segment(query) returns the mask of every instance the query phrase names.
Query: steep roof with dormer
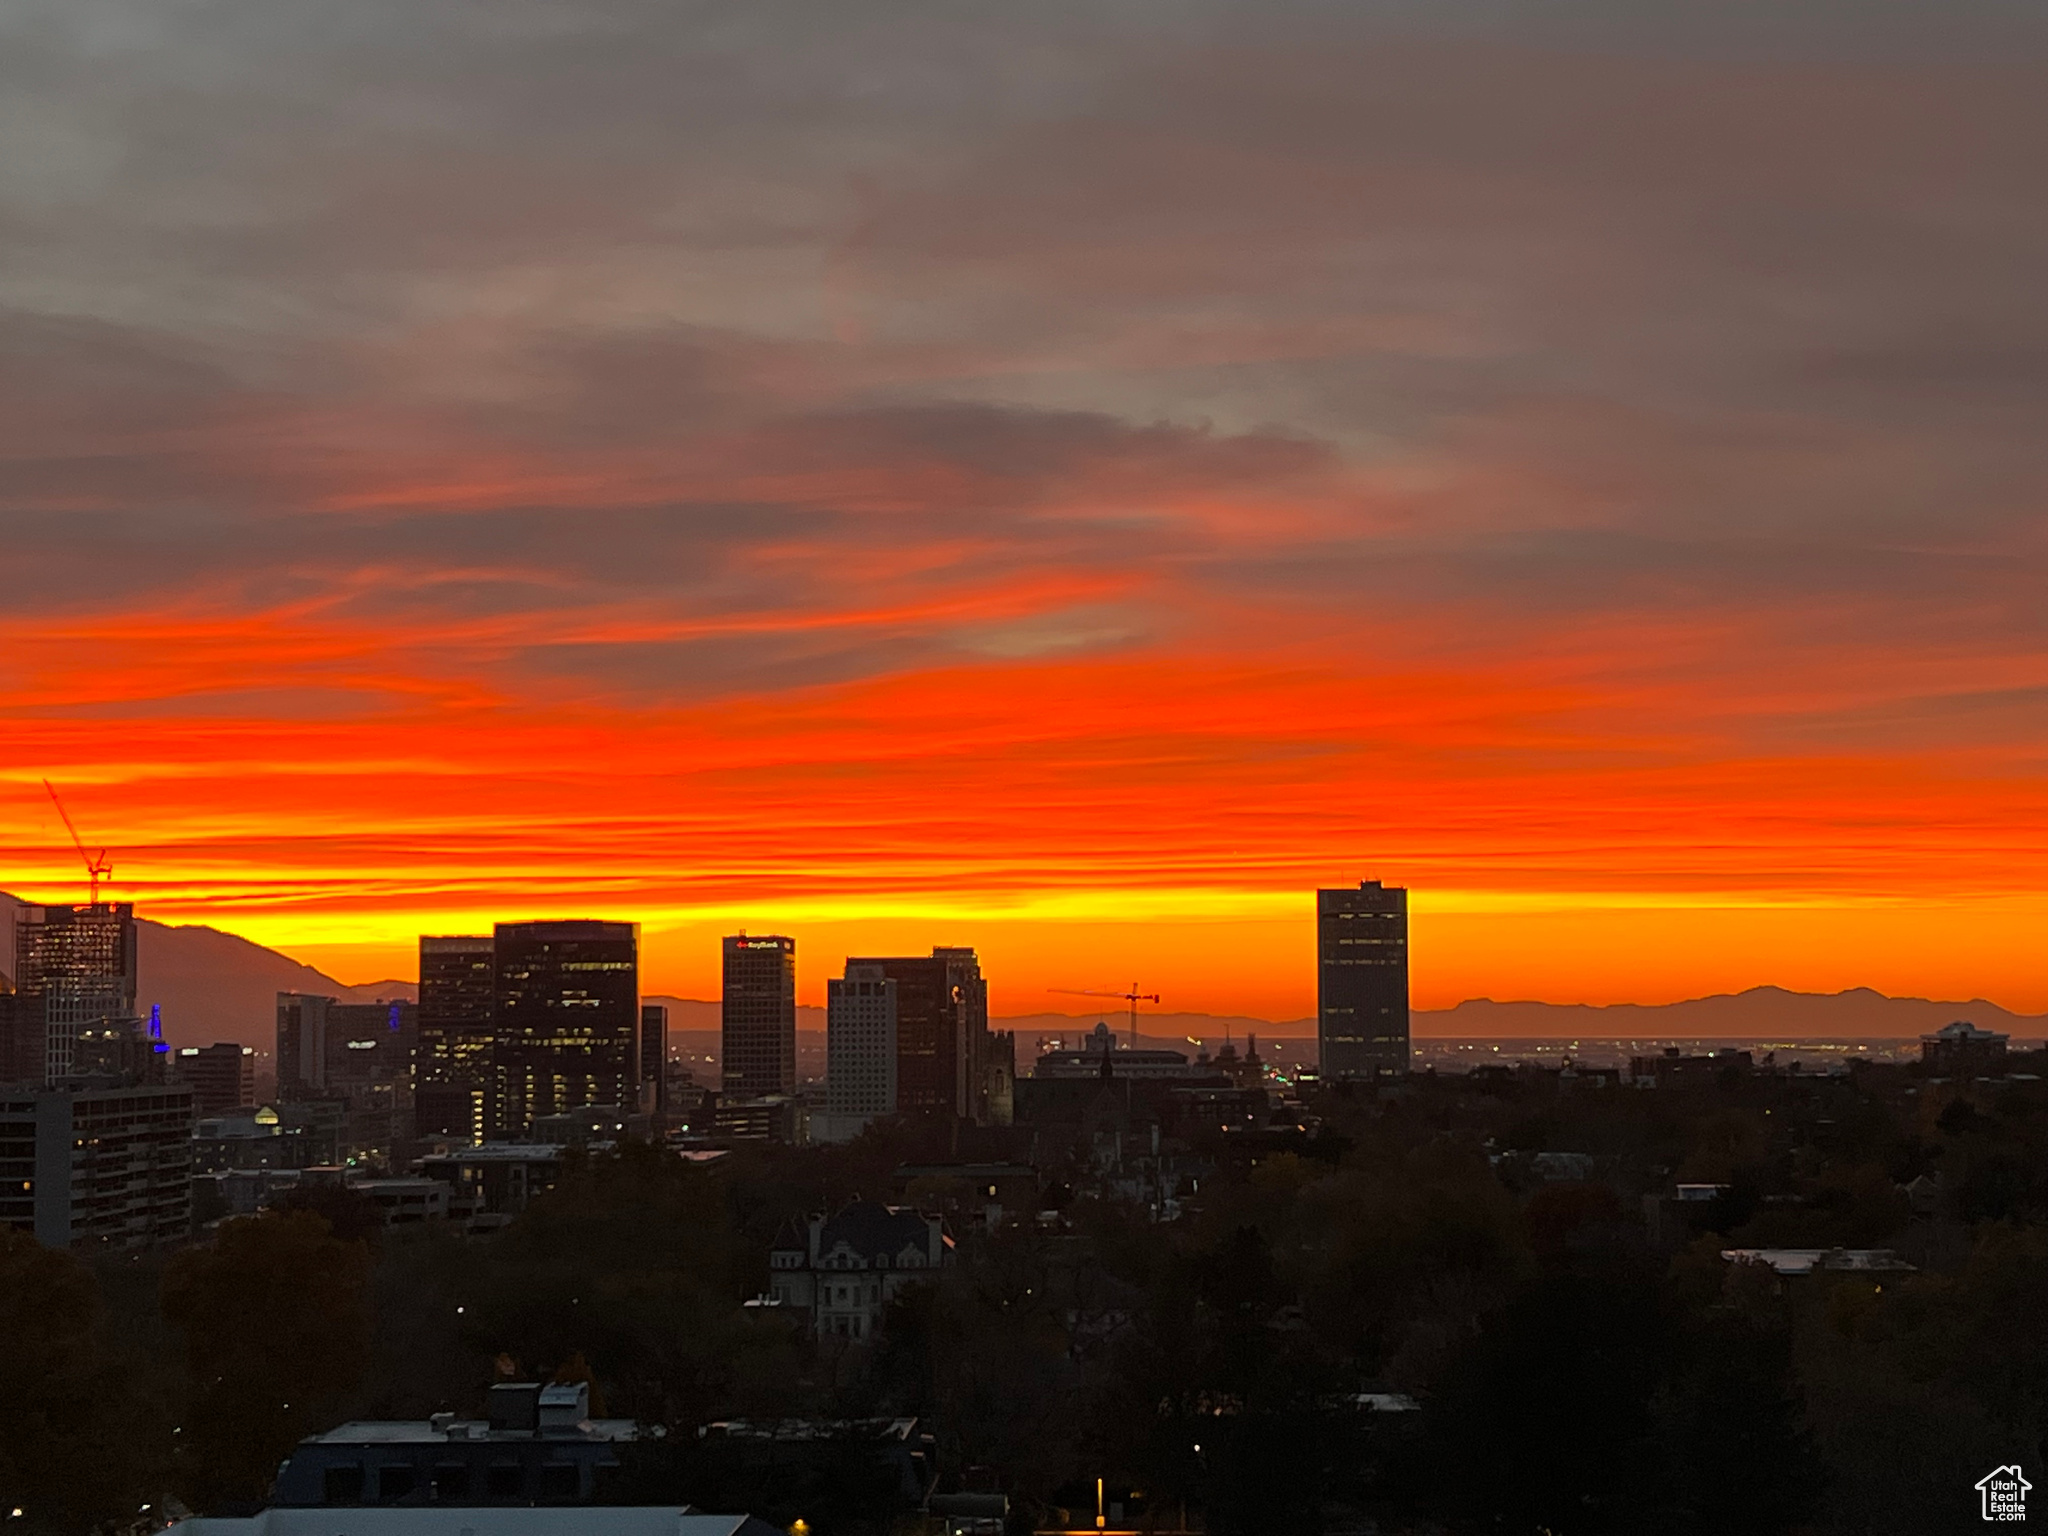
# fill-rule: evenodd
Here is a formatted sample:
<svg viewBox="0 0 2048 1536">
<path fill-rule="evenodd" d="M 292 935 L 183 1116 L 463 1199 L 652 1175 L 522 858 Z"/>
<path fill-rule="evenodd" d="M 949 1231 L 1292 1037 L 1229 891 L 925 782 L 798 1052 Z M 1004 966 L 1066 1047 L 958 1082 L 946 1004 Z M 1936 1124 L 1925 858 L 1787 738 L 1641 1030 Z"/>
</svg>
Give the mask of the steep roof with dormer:
<svg viewBox="0 0 2048 1536">
<path fill-rule="evenodd" d="M 929 1218 L 913 1209 L 858 1199 L 824 1220 L 818 1232 L 817 1253 L 821 1258 L 843 1245 L 863 1264 L 872 1265 L 879 1256 L 894 1259 L 909 1249 L 928 1257 L 930 1242 Z"/>
</svg>

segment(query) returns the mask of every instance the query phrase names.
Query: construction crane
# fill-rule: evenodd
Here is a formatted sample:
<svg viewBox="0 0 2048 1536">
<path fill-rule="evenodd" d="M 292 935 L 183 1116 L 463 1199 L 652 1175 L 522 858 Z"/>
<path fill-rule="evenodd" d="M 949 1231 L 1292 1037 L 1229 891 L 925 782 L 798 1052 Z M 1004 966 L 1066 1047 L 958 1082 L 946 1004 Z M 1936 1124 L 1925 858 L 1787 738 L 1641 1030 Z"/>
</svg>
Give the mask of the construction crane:
<svg viewBox="0 0 2048 1536">
<path fill-rule="evenodd" d="M 73 823 L 50 781 L 43 779 L 44 786 L 57 810 L 87 870 L 89 881 L 90 905 L 98 906 L 100 885 L 111 876 L 113 867 L 107 850 L 103 849 L 94 855 L 88 853 Z"/>
<path fill-rule="evenodd" d="M 1130 1047 L 1136 1050 L 1138 1043 L 1138 1004 L 1143 1001 L 1150 1001 L 1156 1004 L 1162 1000 L 1158 994 L 1145 994 L 1140 991 L 1137 983 L 1133 982 L 1129 990 L 1122 992 L 1114 992 L 1098 989 L 1047 989 L 1053 993 L 1122 999 L 1128 1001 L 1130 1008 Z"/>
</svg>

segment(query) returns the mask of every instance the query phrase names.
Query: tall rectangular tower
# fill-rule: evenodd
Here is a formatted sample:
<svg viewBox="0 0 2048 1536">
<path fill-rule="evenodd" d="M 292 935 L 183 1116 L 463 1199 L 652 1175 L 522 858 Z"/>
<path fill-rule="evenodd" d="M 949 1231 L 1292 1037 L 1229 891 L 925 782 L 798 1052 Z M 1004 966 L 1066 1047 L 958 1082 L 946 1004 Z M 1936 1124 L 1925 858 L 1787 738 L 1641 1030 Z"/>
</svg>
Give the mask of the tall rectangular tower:
<svg viewBox="0 0 2048 1536">
<path fill-rule="evenodd" d="M 827 1114 L 831 1120 L 825 1140 L 849 1140 L 871 1118 L 895 1113 L 898 1107 L 898 989 L 882 962 L 849 960 L 844 977 L 827 980 Z"/>
<path fill-rule="evenodd" d="M 82 906 L 24 905 L 16 911 L 14 970 L 18 1030 L 42 1037 L 41 1079 L 52 1082 L 74 1071 L 74 1051 L 79 1031 L 102 1020 L 133 1018 L 137 1000 L 137 945 L 132 904 L 100 902 Z"/>
<path fill-rule="evenodd" d="M 10 990 L 0 987 L 0 1085 L 11 1084 L 36 1085 L 45 1080 L 45 1042 L 39 1001 L 23 998 Z"/>
<path fill-rule="evenodd" d="M 327 1012 L 338 1000 L 323 995 L 277 992 L 274 1064 L 278 1099 L 288 1102 L 327 1097 L 326 1066 L 329 1057 Z"/>
<path fill-rule="evenodd" d="M 601 921 L 550 921 L 498 924 L 494 933 L 493 1036 L 501 1121 L 494 1134 L 518 1137 L 540 1116 L 599 1104 L 629 1111 L 636 1101 L 638 1013 L 637 924 Z"/>
<path fill-rule="evenodd" d="M 402 1156 L 414 1135 L 414 1077 L 417 1040 L 417 1004 L 407 1000 L 346 1002 L 320 994 L 276 993 L 276 1052 L 277 1092 L 281 1102 L 327 1102 L 345 1104 L 344 1153 L 385 1159 Z"/>
<path fill-rule="evenodd" d="M 667 1005 L 643 1003 L 640 1010 L 639 1056 L 640 1104 L 642 1111 L 654 1117 L 658 1130 L 664 1124 L 668 1105 L 666 1044 L 668 1013 Z"/>
<path fill-rule="evenodd" d="M 1324 889 L 1317 892 L 1319 1070 L 1325 1080 L 1407 1073 L 1409 1065 L 1409 1011 L 1407 889 L 1365 880 L 1357 889 Z"/>
<path fill-rule="evenodd" d="M 749 936 L 743 934 L 722 939 L 723 976 L 721 1025 L 722 1085 L 725 1094 L 738 1098 L 791 1093 L 795 1087 L 795 939 L 782 936 Z"/>
<path fill-rule="evenodd" d="M 421 936 L 419 956 L 418 1050 L 415 1097 L 418 1132 L 424 1136 L 457 1136 L 480 1142 L 494 1123 L 493 1002 L 495 987 L 495 943 L 491 936 Z"/>
<path fill-rule="evenodd" d="M 848 976 L 855 966 L 879 968 L 873 973 L 894 982 L 896 999 L 896 1107 L 904 1114 L 948 1116 L 980 1122 L 989 1118 L 983 1088 L 983 1067 L 989 1051 L 986 983 L 972 947 L 935 947 L 930 957 L 849 958 Z"/>
<path fill-rule="evenodd" d="M 178 1050 L 171 1064 L 175 1082 L 191 1090 L 194 1114 L 200 1117 L 223 1115 L 236 1108 L 255 1104 L 255 1048 L 232 1042 L 218 1042 L 206 1047 L 185 1047 Z"/>
</svg>

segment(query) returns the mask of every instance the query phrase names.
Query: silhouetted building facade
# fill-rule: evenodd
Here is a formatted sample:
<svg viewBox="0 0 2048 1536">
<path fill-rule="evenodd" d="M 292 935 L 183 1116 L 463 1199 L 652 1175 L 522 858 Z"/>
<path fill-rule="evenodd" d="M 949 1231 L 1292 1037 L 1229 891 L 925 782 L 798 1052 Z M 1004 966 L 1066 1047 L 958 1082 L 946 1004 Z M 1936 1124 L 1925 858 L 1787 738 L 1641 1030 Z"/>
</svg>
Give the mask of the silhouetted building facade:
<svg viewBox="0 0 2048 1536">
<path fill-rule="evenodd" d="M 1355 889 L 1326 889 L 1317 891 L 1319 1065 L 1324 1081 L 1406 1073 L 1410 1064 L 1407 889 L 1368 880 Z"/>
<path fill-rule="evenodd" d="M 1934 1032 L 1920 1036 L 1923 1066 L 1932 1074 L 1947 1077 L 2000 1076 L 2004 1074 L 2009 1035 L 1980 1029 L 1970 1021 L 1956 1021 Z"/>
<path fill-rule="evenodd" d="M 488 1420 L 459 1420 L 450 1412 L 425 1421 L 353 1422 L 303 1440 L 279 1471 L 272 1498 L 273 1512 L 344 1508 L 346 1517 L 294 1521 L 285 1529 L 439 1536 L 465 1529 L 499 1530 L 491 1506 L 527 1506 L 517 1514 L 537 1513 L 532 1506 L 583 1506 L 555 1509 L 530 1528 L 562 1533 L 660 1530 L 664 1536 L 781 1536 L 777 1528 L 749 1518 L 614 1507 L 597 1509 L 600 1475 L 621 1466 L 616 1447 L 645 1433 L 632 1419 L 592 1419 L 588 1384 L 499 1383 L 490 1388 Z M 241 1528 L 243 1521 L 207 1521 L 207 1527 Z M 263 1528 L 274 1531 L 285 1523 L 274 1519 Z"/>
<path fill-rule="evenodd" d="M 492 1010 L 501 1123 L 493 1134 L 520 1136 L 536 1118 L 590 1105 L 610 1105 L 628 1111 L 636 1100 L 638 1016 L 637 924 L 588 920 L 498 924 L 494 936 L 496 983 Z"/>
<path fill-rule="evenodd" d="M 795 940 L 781 936 L 741 935 L 724 937 L 722 949 L 721 1060 L 723 1090 L 727 1096 L 750 1097 L 791 1093 L 795 1087 Z"/>
<path fill-rule="evenodd" d="M 217 1042 L 206 1047 L 181 1047 L 171 1059 L 174 1079 L 191 1090 L 195 1116 L 222 1116 L 237 1108 L 254 1105 L 255 1048 L 231 1042 Z"/>
<path fill-rule="evenodd" d="M 346 1106 L 343 1156 L 387 1160 L 408 1154 L 413 1136 L 413 1063 L 417 1040 L 417 1006 L 409 1001 L 344 1002 L 316 994 L 278 993 L 275 1067 L 278 1097 L 283 1102 L 332 1101 Z"/>
<path fill-rule="evenodd" d="M 36 1083 L 42 1080 L 44 1073 L 44 1044 L 40 1001 L 22 999 L 10 989 L 0 986 L 0 1084 Z"/>
<path fill-rule="evenodd" d="M 977 1122 L 989 1125 L 1006 1126 L 1014 1122 L 1016 1091 L 1015 1034 L 1011 1031 L 990 1031 L 984 1028 L 979 1044 L 979 1084 L 975 1102 Z"/>
<path fill-rule="evenodd" d="M 895 994 L 895 1106 L 898 1113 L 919 1116 L 953 1116 L 981 1123 L 989 1119 L 987 1068 L 993 1047 L 987 1024 L 987 986 L 972 947 L 935 947 L 930 957 L 849 958 L 847 973 L 893 981 Z"/>
<path fill-rule="evenodd" d="M 653 1117 L 657 1132 L 664 1127 L 668 1106 L 668 1089 L 666 1065 L 668 1008 L 661 1004 L 642 1004 L 640 1012 L 639 1061 L 641 1111 Z"/>
<path fill-rule="evenodd" d="M 487 1230 L 508 1224 L 534 1198 L 552 1188 L 561 1175 L 565 1149 L 559 1144 L 528 1142 L 500 1142 L 427 1154 L 417 1165 L 422 1175 L 450 1185 L 449 1214 L 468 1223 L 473 1230 Z"/>
<path fill-rule="evenodd" d="M 813 1139 L 829 1142 L 849 1141 L 873 1119 L 894 1114 L 897 1108 L 897 985 L 881 962 L 849 960 L 844 977 L 827 979 L 827 1078 L 825 1111 L 812 1120 Z"/>
<path fill-rule="evenodd" d="M 806 1140 L 811 1118 L 800 1101 L 792 1095 L 769 1095 L 740 1098 L 720 1095 L 711 1110 L 710 1131 L 715 1143 L 765 1142 L 792 1143 Z"/>
<path fill-rule="evenodd" d="M 163 1085 L 169 1081 L 169 1048 L 162 1038 L 160 1020 L 153 1009 L 150 1023 L 136 1017 L 102 1017 L 79 1025 L 73 1042 L 71 1073 L 52 1082 L 67 1085 L 83 1079 L 127 1085 Z"/>
<path fill-rule="evenodd" d="M 1754 1072 L 1754 1059 L 1750 1051 L 1731 1046 L 1718 1048 L 1708 1053 L 1687 1055 L 1678 1046 L 1670 1046 L 1653 1056 L 1634 1056 L 1630 1057 L 1629 1076 L 1634 1085 L 1661 1088 L 1699 1087 L 1739 1081 Z"/>
<path fill-rule="evenodd" d="M 180 1085 L 26 1087 L 0 1092 L 0 1222 L 30 1231 L 46 1247 L 105 1251 L 135 1249 L 183 1241 L 191 1234 L 192 1092 Z"/>
<path fill-rule="evenodd" d="M 1191 1081 L 1216 1075 L 1207 1064 L 1193 1065 L 1185 1053 L 1161 1048 L 1125 1048 L 1106 1022 L 1100 1022 L 1074 1046 L 1054 1048 L 1038 1055 L 1031 1073 L 1035 1079 L 1116 1080 L 1156 1080 Z"/>
<path fill-rule="evenodd" d="M 41 1041 L 41 1081 L 56 1081 L 76 1071 L 75 1048 L 81 1030 L 102 1020 L 133 1018 L 137 1000 L 137 949 L 132 904 L 103 902 L 80 906 L 24 905 L 16 910 L 13 978 L 16 992 L 14 1029 L 18 1039 L 15 1055 L 33 1054 L 33 1041 Z"/>
<path fill-rule="evenodd" d="M 418 1134 L 482 1141 L 496 1119 L 493 1100 L 495 1091 L 493 1005 L 496 985 L 495 942 L 491 936 L 421 936 L 419 956 L 418 1049 L 415 1065 L 415 1118 Z"/>
</svg>

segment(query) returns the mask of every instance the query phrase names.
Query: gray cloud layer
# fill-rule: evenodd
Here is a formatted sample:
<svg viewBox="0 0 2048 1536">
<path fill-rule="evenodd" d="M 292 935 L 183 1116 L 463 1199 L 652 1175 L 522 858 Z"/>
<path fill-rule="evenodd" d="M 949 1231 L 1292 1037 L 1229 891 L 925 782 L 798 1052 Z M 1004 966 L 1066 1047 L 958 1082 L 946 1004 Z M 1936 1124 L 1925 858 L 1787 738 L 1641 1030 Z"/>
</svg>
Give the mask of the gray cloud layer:
<svg viewBox="0 0 2048 1536">
<path fill-rule="evenodd" d="M 1393 623 L 1417 654 L 1554 653 L 1560 667 L 1755 699 L 1764 737 L 1815 711 L 1851 737 L 1933 726 L 2005 745 L 2039 740 L 2048 441 L 2048 108 L 2039 87 L 2048 23 L 2030 6 L 1038 6 L 1001 12 L 921 5 L 67 3 L 11 7 L 0 39 L 0 511 L 16 625 L 138 611 L 268 612 L 290 604 L 391 636 L 398 661 L 561 693 L 663 700 L 883 675 L 960 658 L 1170 648 L 1213 626 L 1337 652 L 1352 620 Z M 222 709 L 301 681 L 223 672 Z M 142 671 L 134 709 L 164 709 L 161 673 Z"/>
</svg>

